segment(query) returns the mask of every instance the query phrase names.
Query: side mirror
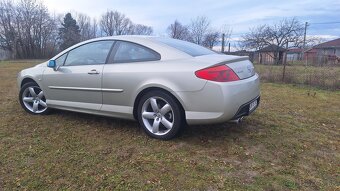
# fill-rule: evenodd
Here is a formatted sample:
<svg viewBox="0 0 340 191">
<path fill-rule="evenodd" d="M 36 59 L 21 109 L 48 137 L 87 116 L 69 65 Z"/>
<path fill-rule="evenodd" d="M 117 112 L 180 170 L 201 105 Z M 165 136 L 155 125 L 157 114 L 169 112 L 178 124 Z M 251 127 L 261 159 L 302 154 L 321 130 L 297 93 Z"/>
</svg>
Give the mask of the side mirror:
<svg viewBox="0 0 340 191">
<path fill-rule="evenodd" d="M 47 66 L 50 68 L 53 68 L 56 72 L 58 69 L 58 67 L 56 65 L 56 61 L 55 60 L 51 60 L 49 61 Z"/>
<path fill-rule="evenodd" d="M 49 61 L 47 66 L 51 68 L 55 68 L 56 67 L 56 63 L 55 60 L 51 60 Z"/>
</svg>

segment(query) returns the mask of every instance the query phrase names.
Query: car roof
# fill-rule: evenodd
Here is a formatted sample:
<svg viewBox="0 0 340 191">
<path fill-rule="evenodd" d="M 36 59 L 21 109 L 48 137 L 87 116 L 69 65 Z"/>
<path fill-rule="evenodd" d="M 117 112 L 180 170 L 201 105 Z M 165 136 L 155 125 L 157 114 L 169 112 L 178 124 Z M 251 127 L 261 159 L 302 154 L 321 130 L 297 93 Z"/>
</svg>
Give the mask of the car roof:
<svg viewBox="0 0 340 191">
<path fill-rule="evenodd" d="M 72 46 L 61 52 L 52 58 L 52 59 L 56 59 L 65 53 L 75 48 L 88 43 L 97 41 L 106 40 L 117 40 L 130 42 L 139 44 L 147 47 L 157 52 L 161 55 L 161 60 L 182 59 L 188 58 L 192 58 L 193 57 L 186 53 L 174 48 L 167 45 L 156 40 L 158 38 L 167 38 L 165 37 L 152 36 L 138 35 L 120 35 L 118 36 L 113 36 L 101 37 L 88 40 L 84 41 Z"/>
<path fill-rule="evenodd" d="M 152 40 L 153 38 L 157 38 L 159 37 L 155 36 L 139 35 L 121 35 L 117 36 L 112 36 L 100 37 L 88 40 L 90 41 L 107 40 L 116 40 L 131 41 L 148 40 Z"/>
</svg>

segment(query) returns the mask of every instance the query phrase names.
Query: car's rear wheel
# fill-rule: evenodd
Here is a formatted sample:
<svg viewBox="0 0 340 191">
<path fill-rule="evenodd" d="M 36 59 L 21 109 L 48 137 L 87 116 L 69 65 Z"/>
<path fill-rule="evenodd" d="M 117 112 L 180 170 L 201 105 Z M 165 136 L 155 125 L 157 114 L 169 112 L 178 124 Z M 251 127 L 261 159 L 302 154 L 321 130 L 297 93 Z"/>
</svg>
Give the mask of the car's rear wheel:
<svg viewBox="0 0 340 191">
<path fill-rule="evenodd" d="M 24 109 L 26 111 L 29 113 L 34 114 L 46 114 L 49 112 L 49 108 L 47 107 L 46 100 L 44 93 L 41 89 L 36 83 L 32 82 L 27 82 L 29 83 L 24 84 L 21 89 L 19 93 L 19 100 L 21 105 Z"/>
<path fill-rule="evenodd" d="M 180 130 L 182 124 L 183 118 L 182 112 L 180 107 L 177 101 L 173 97 L 162 91 L 157 90 L 155 91 L 151 91 L 145 94 L 141 99 L 138 106 L 138 120 L 140 124 L 146 133 L 150 136 L 158 139 L 167 140 L 172 138 L 176 136 Z"/>
</svg>

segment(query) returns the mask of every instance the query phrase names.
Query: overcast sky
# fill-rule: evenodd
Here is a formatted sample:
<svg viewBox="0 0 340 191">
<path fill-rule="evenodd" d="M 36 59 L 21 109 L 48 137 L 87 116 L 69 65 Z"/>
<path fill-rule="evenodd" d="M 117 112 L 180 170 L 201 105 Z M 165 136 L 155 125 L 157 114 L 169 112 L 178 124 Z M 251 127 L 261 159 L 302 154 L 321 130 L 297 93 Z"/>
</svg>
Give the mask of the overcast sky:
<svg viewBox="0 0 340 191">
<path fill-rule="evenodd" d="M 77 12 L 84 13 L 92 17 L 99 18 L 106 10 L 116 10 L 124 14 L 131 19 L 134 23 L 138 23 L 151 26 L 153 27 L 155 35 L 164 35 L 167 27 L 170 24 L 176 19 L 185 24 L 189 23 L 191 19 L 200 16 L 205 16 L 209 18 L 213 27 L 219 29 L 221 25 L 230 25 L 233 30 L 232 37 L 237 38 L 242 34 L 248 32 L 250 27 L 265 23 L 272 23 L 285 17 L 291 18 L 295 17 L 302 22 L 307 22 L 311 23 L 306 34 L 313 35 L 319 35 L 329 39 L 333 39 L 340 36 L 340 0 L 243 0 L 154 0 L 43 0 L 44 4 L 48 7 L 49 11 L 56 13 Z M 339 22 L 330 24 L 315 24 L 318 23 L 327 23 L 329 22 Z"/>
</svg>

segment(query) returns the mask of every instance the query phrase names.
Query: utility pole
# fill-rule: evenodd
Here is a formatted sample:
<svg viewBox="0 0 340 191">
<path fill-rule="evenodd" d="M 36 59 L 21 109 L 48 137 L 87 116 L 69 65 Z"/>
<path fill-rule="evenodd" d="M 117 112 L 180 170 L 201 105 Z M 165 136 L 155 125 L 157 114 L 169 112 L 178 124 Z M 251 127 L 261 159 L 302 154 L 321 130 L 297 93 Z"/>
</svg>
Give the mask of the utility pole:
<svg viewBox="0 0 340 191">
<path fill-rule="evenodd" d="M 304 60 L 304 54 L 306 50 L 306 35 L 308 24 L 308 22 L 305 22 L 304 34 L 303 47 L 303 52 L 302 57 Z M 306 67 L 307 65 L 307 58 L 306 60 Z"/>
<path fill-rule="evenodd" d="M 286 45 L 286 49 L 284 57 L 283 68 L 282 78 L 282 82 L 284 82 L 285 78 L 286 67 L 287 61 L 287 57 L 288 47 L 288 43 L 289 43 L 287 39 Z"/>
<path fill-rule="evenodd" d="M 306 35 L 308 24 L 308 22 L 305 22 L 304 34 L 303 47 L 304 51 L 305 50 L 306 42 Z"/>
<path fill-rule="evenodd" d="M 225 41 L 225 35 L 223 32 L 222 37 L 222 43 L 221 52 L 224 53 Z"/>
<path fill-rule="evenodd" d="M 230 52 L 230 43 L 228 43 L 228 52 Z"/>
</svg>

